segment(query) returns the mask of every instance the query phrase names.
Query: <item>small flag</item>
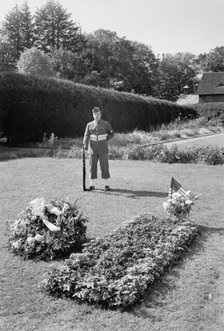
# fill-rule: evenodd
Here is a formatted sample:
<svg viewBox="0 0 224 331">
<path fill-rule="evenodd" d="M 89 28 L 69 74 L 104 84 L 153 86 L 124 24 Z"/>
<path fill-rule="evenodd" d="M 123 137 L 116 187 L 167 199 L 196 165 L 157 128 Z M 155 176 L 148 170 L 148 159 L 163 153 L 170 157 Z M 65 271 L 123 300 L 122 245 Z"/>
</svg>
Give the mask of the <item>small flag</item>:
<svg viewBox="0 0 224 331">
<path fill-rule="evenodd" d="M 195 199 L 196 197 L 189 191 L 185 191 L 184 189 L 179 182 L 177 182 L 172 176 L 170 189 L 169 193 L 171 196 L 172 198 L 172 193 L 173 191 L 178 193 L 182 195 L 185 198 Z"/>
</svg>

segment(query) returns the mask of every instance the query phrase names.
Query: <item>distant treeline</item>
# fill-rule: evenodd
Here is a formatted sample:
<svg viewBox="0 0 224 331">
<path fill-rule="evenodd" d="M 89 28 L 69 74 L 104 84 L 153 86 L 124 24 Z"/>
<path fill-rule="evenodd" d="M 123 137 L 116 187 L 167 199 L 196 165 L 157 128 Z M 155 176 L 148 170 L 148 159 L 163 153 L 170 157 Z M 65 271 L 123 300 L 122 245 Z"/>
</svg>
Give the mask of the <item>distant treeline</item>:
<svg viewBox="0 0 224 331">
<path fill-rule="evenodd" d="M 168 101 L 162 101 L 152 98 L 145 97 L 135 94 L 93 87 L 52 78 L 43 78 L 15 73 L 2 73 L 0 76 L 0 130 L 3 136 L 7 136 L 9 141 L 13 143 L 28 141 L 40 141 L 43 137 L 44 133 L 49 134 L 53 132 L 59 137 L 74 137 L 83 135 L 84 130 L 87 122 L 92 120 L 92 115 L 91 111 L 94 106 L 99 106 L 103 111 L 103 117 L 110 121 L 115 131 L 120 132 L 125 132 L 137 129 L 145 130 L 149 131 L 154 127 L 163 123 L 167 123 L 180 116 L 182 118 L 193 118 L 197 116 L 196 111 L 188 107 L 181 106 Z"/>
<path fill-rule="evenodd" d="M 202 72 L 211 71 L 224 71 L 224 46 L 218 47 L 206 53 L 197 56 L 188 52 L 181 52 L 174 54 L 164 54 L 156 55 L 150 46 L 136 41 L 132 41 L 120 36 L 114 31 L 101 29 L 89 34 L 83 33 L 79 24 L 75 23 L 67 9 L 62 6 L 58 0 L 47 0 L 32 13 L 26 0 L 21 5 L 15 4 L 0 24 L 0 71 L 18 71 L 22 73 L 31 73 L 37 64 L 37 58 L 31 59 L 26 53 L 26 61 L 20 57 L 33 48 L 37 49 L 46 55 L 45 59 L 49 66 L 46 71 L 46 62 L 43 71 L 39 67 L 36 74 L 43 75 L 54 72 L 55 76 L 78 83 L 115 89 L 115 90 L 135 93 L 172 101 L 176 101 L 185 88 L 190 94 L 196 91 Z"/>
</svg>

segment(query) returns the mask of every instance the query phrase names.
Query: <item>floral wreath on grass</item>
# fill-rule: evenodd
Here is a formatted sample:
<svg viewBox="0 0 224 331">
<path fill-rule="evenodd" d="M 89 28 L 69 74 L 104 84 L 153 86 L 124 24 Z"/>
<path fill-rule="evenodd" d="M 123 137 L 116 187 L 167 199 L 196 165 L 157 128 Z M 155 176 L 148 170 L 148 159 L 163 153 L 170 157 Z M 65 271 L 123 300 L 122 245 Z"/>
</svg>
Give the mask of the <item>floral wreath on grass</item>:
<svg viewBox="0 0 224 331">
<path fill-rule="evenodd" d="M 10 226 L 11 234 L 9 241 L 9 250 L 16 254 L 21 256 L 25 259 L 34 258 L 45 260 L 51 260 L 55 258 L 60 257 L 73 251 L 80 249 L 82 243 L 86 241 L 86 225 L 87 219 L 77 208 L 76 203 L 72 204 L 67 200 L 62 199 L 46 200 L 43 198 L 37 198 L 29 203 L 29 206 L 22 210 L 17 219 L 11 222 Z"/>
</svg>

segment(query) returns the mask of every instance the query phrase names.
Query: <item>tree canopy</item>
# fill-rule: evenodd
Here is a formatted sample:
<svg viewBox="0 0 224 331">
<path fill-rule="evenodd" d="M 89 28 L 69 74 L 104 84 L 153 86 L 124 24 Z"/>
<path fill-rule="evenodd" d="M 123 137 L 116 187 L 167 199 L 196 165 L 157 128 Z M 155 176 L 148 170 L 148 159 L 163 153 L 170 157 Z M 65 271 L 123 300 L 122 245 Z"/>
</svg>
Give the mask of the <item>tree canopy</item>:
<svg viewBox="0 0 224 331">
<path fill-rule="evenodd" d="M 155 55 L 149 45 L 129 40 L 124 37 L 120 37 L 113 31 L 101 29 L 89 34 L 82 33 L 80 25 L 74 22 L 70 14 L 57 0 L 48 0 L 32 13 L 26 0 L 20 7 L 16 4 L 6 15 L 0 26 L 0 71 L 10 71 L 23 70 L 28 73 L 41 73 L 44 61 L 36 71 L 31 63 L 32 70 L 28 69 L 28 59 L 41 54 L 39 60 L 46 54 L 52 70 L 56 73 L 58 78 L 64 78 L 89 85 L 99 86 L 117 90 L 137 93 L 175 101 L 183 91 L 185 85 L 189 86 L 189 92 L 193 93 L 198 82 L 199 74 L 210 71 L 224 71 L 224 46 L 217 47 L 207 53 L 196 56 L 188 52 L 181 52 L 174 54 Z M 40 50 L 45 53 L 38 53 L 36 49 Z M 28 49 L 33 50 L 27 53 Z M 24 70 L 25 62 L 27 66 Z"/>
</svg>

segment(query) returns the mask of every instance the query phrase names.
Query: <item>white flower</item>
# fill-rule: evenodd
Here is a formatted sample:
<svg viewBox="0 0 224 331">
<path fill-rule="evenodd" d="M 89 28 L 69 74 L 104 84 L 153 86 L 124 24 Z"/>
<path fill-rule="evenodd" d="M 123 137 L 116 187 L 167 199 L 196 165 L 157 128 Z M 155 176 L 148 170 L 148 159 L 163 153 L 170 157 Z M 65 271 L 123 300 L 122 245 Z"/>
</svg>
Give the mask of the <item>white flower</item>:
<svg viewBox="0 0 224 331">
<path fill-rule="evenodd" d="M 30 246 L 35 240 L 35 238 L 34 237 L 30 237 L 30 235 L 27 239 L 27 242 Z"/>
<path fill-rule="evenodd" d="M 36 234 L 34 238 L 35 238 L 35 240 L 39 242 L 43 240 L 43 236 L 39 234 Z"/>
<path fill-rule="evenodd" d="M 67 203 L 63 203 L 62 213 L 66 212 L 69 208 L 69 205 Z"/>
<path fill-rule="evenodd" d="M 20 245 L 20 241 L 17 241 L 12 244 L 12 245 L 14 249 L 19 249 Z"/>
</svg>

